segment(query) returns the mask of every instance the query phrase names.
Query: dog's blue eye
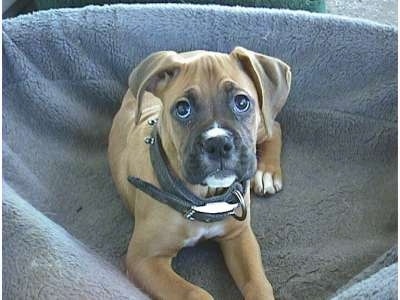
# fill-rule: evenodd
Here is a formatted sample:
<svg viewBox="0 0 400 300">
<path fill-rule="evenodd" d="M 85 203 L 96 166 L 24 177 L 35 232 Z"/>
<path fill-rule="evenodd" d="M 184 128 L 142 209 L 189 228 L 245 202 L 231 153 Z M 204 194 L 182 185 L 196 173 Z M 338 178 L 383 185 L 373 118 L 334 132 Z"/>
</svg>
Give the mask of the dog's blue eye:
<svg viewBox="0 0 400 300">
<path fill-rule="evenodd" d="M 234 109 L 235 111 L 240 113 L 245 112 L 249 109 L 250 105 L 250 101 L 248 97 L 245 95 L 241 94 L 234 96 Z"/>
<path fill-rule="evenodd" d="M 179 118 L 184 119 L 188 117 L 191 113 L 191 107 L 190 103 L 186 100 L 182 100 L 178 102 L 177 101 L 176 108 L 176 113 Z"/>
</svg>

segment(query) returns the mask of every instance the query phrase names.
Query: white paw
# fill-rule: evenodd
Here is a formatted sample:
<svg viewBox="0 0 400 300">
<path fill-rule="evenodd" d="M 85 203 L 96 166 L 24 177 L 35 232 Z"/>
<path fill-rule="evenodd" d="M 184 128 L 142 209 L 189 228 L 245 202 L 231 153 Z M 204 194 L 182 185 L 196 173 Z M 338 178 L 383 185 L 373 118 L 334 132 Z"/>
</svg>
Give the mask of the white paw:
<svg viewBox="0 0 400 300">
<path fill-rule="evenodd" d="M 255 175 L 253 179 L 253 190 L 257 195 L 274 194 L 282 189 L 282 179 L 280 173 L 280 172 L 273 174 L 269 172 L 264 172 L 260 170 L 258 170 Z"/>
</svg>

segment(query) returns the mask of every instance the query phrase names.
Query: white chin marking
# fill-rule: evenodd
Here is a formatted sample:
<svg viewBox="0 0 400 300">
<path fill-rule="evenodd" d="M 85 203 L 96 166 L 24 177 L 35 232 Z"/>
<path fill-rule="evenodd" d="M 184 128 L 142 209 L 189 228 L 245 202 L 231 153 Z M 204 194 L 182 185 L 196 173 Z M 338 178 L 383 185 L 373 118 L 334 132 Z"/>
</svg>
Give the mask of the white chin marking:
<svg viewBox="0 0 400 300">
<path fill-rule="evenodd" d="M 204 132 L 203 135 L 204 140 L 205 140 L 216 137 L 221 136 L 228 136 L 228 134 L 227 130 L 218 127 L 214 127 Z"/>
<path fill-rule="evenodd" d="M 236 180 L 236 176 L 234 175 L 230 175 L 226 177 L 221 178 L 217 178 L 215 175 L 210 175 L 212 176 L 208 176 L 205 180 L 206 185 L 210 187 L 211 188 L 225 188 L 230 186 Z"/>
</svg>

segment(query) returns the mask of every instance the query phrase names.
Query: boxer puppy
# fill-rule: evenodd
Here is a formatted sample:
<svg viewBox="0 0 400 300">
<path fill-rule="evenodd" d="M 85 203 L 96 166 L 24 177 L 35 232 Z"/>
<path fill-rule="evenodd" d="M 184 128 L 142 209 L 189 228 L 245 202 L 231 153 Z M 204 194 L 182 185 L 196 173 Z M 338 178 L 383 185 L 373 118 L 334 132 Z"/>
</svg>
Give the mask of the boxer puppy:
<svg viewBox="0 0 400 300">
<path fill-rule="evenodd" d="M 108 154 L 112 176 L 123 201 L 135 217 L 135 228 L 129 244 L 126 259 L 127 274 L 134 283 L 155 299 L 213 299 L 209 293 L 178 276 L 171 268 L 171 260 L 183 246 L 191 246 L 201 239 L 214 239 L 220 244 L 228 269 L 245 299 L 274 299 L 272 287 L 265 275 L 261 260 L 260 249 L 250 226 L 250 211 L 244 216 L 250 201 L 250 191 L 249 182 L 253 177 L 252 188 L 258 195 L 271 194 L 282 190 L 282 178 L 280 165 L 281 137 L 280 125 L 274 119 L 285 103 L 290 89 L 291 75 L 289 66 L 278 59 L 253 52 L 238 46 L 230 54 L 202 51 L 179 53 L 171 51 L 163 51 L 152 54 L 139 64 L 130 75 L 129 86 L 120 109 L 114 119 L 109 138 Z M 150 154 L 152 147 L 160 148 L 161 156 L 157 163 L 166 167 L 167 173 L 159 174 L 158 166 Z M 192 205 L 186 212 L 182 209 L 192 199 L 201 205 Z M 133 186 L 134 179 L 137 185 L 144 182 L 148 186 L 139 188 Z M 161 185 L 164 178 L 171 176 L 170 181 Z M 225 197 L 223 201 L 212 202 L 219 197 Z"/>
</svg>

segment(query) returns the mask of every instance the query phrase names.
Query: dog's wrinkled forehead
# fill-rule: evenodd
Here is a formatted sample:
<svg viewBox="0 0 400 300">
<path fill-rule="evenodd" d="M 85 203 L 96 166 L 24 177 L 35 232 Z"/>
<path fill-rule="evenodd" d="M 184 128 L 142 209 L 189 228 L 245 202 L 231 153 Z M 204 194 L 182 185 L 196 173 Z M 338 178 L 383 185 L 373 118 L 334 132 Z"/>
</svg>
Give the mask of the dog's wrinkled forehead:
<svg viewBox="0 0 400 300">
<path fill-rule="evenodd" d="M 211 100 L 218 95 L 221 90 L 226 90 L 235 87 L 240 87 L 247 90 L 252 96 L 257 97 L 256 91 L 252 81 L 242 68 L 238 61 L 227 54 L 204 51 L 194 51 L 180 54 L 184 62 L 176 78 L 166 90 L 166 96 L 170 96 L 174 93 L 178 94 L 183 92 L 197 94 L 196 96 L 201 97 L 204 101 Z M 166 100 L 172 97 L 165 97 Z"/>
</svg>

